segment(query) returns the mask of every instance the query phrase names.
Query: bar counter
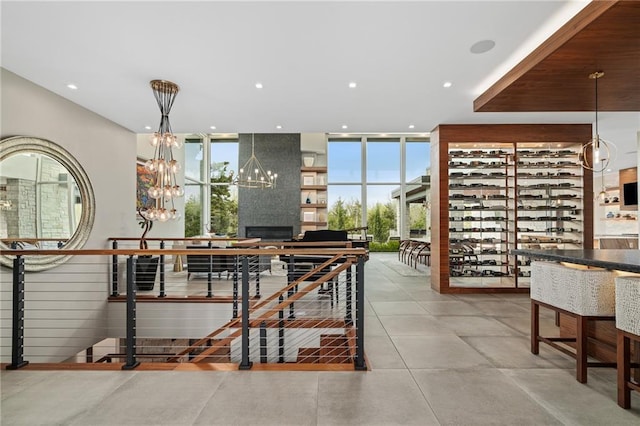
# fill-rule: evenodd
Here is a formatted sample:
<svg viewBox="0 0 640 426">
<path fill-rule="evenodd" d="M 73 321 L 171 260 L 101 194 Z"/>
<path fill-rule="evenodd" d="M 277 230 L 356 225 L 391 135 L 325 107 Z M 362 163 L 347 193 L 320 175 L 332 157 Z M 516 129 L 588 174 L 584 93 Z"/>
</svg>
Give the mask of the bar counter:
<svg viewBox="0 0 640 426">
<path fill-rule="evenodd" d="M 510 252 L 515 255 L 528 257 L 532 259 L 553 261 L 597 267 L 610 270 L 628 272 L 640 274 L 640 250 L 634 249 L 595 249 L 573 250 L 541 250 L 517 249 Z M 588 354 L 601 361 L 610 362 L 616 362 L 616 333 L 615 324 L 606 322 L 598 322 L 590 325 L 588 334 L 590 338 L 588 349 Z M 575 320 L 560 313 L 558 324 L 560 328 L 560 336 L 576 336 Z M 640 352 L 640 348 L 636 345 L 635 353 Z"/>
<path fill-rule="evenodd" d="M 525 256 L 536 259 L 570 263 L 603 268 L 611 270 L 615 270 L 636 273 L 640 273 L 640 250 L 628 249 L 596 249 L 574 250 L 540 250 L 519 249 L 510 251 L 511 253 L 520 256 Z"/>
</svg>

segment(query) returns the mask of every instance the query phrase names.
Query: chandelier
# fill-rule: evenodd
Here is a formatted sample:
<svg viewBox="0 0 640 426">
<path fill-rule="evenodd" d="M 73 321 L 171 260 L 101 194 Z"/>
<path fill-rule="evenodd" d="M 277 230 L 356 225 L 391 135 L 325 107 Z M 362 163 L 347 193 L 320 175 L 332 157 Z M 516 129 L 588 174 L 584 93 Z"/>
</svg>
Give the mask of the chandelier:
<svg viewBox="0 0 640 426">
<path fill-rule="evenodd" d="M 258 188 L 262 189 L 269 188 L 275 188 L 278 175 L 270 170 L 265 171 L 264 169 L 255 155 L 254 142 L 254 134 L 251 135 L 251 156 L 243 166 L 239 169 L 239 173 L 233 181 L 233 183 L 239 187 L 248 188 Z"/>
<path fill-rule="evenodd" d="M 581 167 L 597 172 L 603 172 L 610 164 L 614 146 L 610 143 L 600 138 L 598 127 L 598 79 L 604 76 L 604 72 L 599 71 L 590 74 L 589 78 L 595 80 L 595 134 L 591 140 L 583 146 L 580 158 Z"/>
<path fill-rule="evenodd" d="M 152 80 L 150 84 L 161 113 L 161 119 L 158 131 L 151 136 L 149 142 L 155 148 L 153 158 L 145 163 L 145 169 L 152 173 L 151 184 L 147 191 L 149 196 L 156 201 L 154 206 L 141 211 L 141 215 L 148 220 L 158 220 L 162 222 L 169 220 L 174 220 L 180 217 L 174 206 L 174 199 L 184 195 L 184 189 L 177 184 L 176 174 L 180 169 L 180 165 L 174 157 L 172 148 L 182 148 L 182 143 L 172 132 L 169 120 L 169 113 L 179 89 L 175 83 L 163 80 Z"/>
</svg>

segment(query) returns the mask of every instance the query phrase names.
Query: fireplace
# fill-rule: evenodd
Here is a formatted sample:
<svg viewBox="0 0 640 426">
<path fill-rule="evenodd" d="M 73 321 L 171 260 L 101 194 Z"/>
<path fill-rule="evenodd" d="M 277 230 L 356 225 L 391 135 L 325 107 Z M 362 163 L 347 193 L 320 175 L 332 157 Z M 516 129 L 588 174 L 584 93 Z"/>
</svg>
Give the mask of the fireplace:
<svg viewBox="0 0 640 426">
<path fill-rule="evenodd" d="M 293 237 L 293 226 L 245 226 L 245 234 L 246 238 L 260 238 L 267 241 L 282 241 L 291 240 Z"/>
</svg>

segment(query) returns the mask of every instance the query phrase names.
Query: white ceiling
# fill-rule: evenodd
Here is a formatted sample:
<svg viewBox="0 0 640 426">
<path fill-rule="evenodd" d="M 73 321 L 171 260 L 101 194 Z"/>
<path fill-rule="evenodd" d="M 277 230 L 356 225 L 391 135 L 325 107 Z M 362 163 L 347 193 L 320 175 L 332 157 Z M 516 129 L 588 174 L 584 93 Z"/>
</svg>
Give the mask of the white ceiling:
<svg viewBox="0 0 640 426">
<path fill-rule="evenodd" d="M 144 126 L 158 127 L 159 113 L 149 85 L 151 79 L 168 79 L 182 87 L 171 113 L 171 124 L 176 133 L 209 133 L 214 125 L 217 132 L 355 132 L 359 133 L 428 132 L 441 123 L 593 122 L 593 113 L 473 113 L 472 102 L 483 91 L 586 4 L 585 0 L 531 1 L 474 1 L 350 2 L 327 1 L 189 2 L 56 2 L 2 1 L 1 6 L 2 32 L 2 66 L 137 133 L 148 133 Z M 619 131 L 621 123 L 635 129 L 624 134 L 635 151 L 638 114 L 602 114 L 601 135 L 606 139 L 607 120 Z M 497 43 L 492 51 L 480 55 L 470 53 L 471 44 L 489 38 Z M 448 90 L 441 86 L 446 80 L 454 83 Z M 358 82 L 355 90 L 348 87 L 349 81 Z M 78 86 L 78 90 L 67 89 L 69 82 Z M 265 88 L 257 90 L 254 83 L 261 82 Z"/>
</svg>

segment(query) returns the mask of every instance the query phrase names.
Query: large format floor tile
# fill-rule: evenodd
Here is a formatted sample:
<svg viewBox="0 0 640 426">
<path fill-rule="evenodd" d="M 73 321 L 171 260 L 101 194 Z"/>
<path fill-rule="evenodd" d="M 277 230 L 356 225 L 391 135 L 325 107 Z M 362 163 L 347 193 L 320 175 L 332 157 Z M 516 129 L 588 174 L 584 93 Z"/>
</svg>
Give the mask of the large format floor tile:
<svg viewBox="0 0 640 426">
<path fill-rule="evenodd" d="M 391 338 L 408 368 L 472 368 L 489 367 L 490 363 L 487 359 L 457 336 L 402 336 Z"/>
<path fill-rule="evenodd" d="M 343 373 L 322 373 L 319 378 L 318 397 L 318 425 L 435 425 L 439 424 L 426 400 L 409 372 L 404 370 L 377 370 L 366 373 L 347 374 Z"/>
<path fill-rule="evenodd" d="M 530 339 L 523 336 L 490 336 L 488 337 L 464 337 L 463 340 L 475 349 L 491 362 L 492 365 L 499 368 L 575 368 L 575 360 L 564 355 L 558 351 L 545 345 L 540 345 L 540 353 L 537 355 L 532 354 L 530 350 Z"/>
<path fill-rule="evenodd" d="M 135 376 L 138 372 L 68 371 L 34 372 L 23 372 L 30 375 L 37 375 L 41 374 L 46 377 L 16 391 L 12 389 L 11 382 L 16 380 L 5 378 L 10 375 L 21 375 L 23 371 L 12 371 L 2 373 L 2 393 L 9 395 L 2 399 L 1 420 L 1 425 L 35 425 L 68 424 L 75 418 L 81 415 L 86 411 L 100 405 L 119 388 Z"/>
<path fill-rule="evenodd" d="M 367 337 L 365 347 L 366 358 L 370 368 L 373 370 L 395 368 L 406 368 L 406 366 L 391 338 L 385 335 L 386 336 L 375 336 Z"/>
<path fill-rule="evenodd" d="M 137 373 L 132 378 L 102 400 L 99 405 L 75 417 L 70 424 L 77 425 L 153 425 L 192 424 L 212 395 L 220 385 L 227 373 L 219 374 L 208 372 L 166 372 L 154 373 L 143 371 Z"/>
<path fill-rule="evenodd" d="M 423 307 L 418 303 L 414 301 L 399 301 L 395 302 L 371 302 L 371 305 L 378 316 L 401 315 L 423 315 L 427 313 Z"/>
<path fill-rule="evenodd" d="M 640 424 L 640 398 L 634 395 L 632 410 L 624 410 L 617 406 L 615 396 L 615 389 L 607 386 L 608 391 L 605 395 L 597 390 L 601 387 L 593 384 L 599 380 L 596 375 L 589 374 L 588 383 L 582 384 L 576 381 L 574 370 L 556 370 L 539 369 L 535 370 L 505 370 L 504 373 L 509 376 L 526 392 L 548 411 L 565 424 L 576 425 L 612 425 L 619 426 Z"/>
<path fill-rule="evenodd" d="M 459 300 L 444 300 L 442 301 L 423 301 L 419 303 L 427 312 L 433 315 L 478 315 L 482 313 L 470 303 Z"/>
<path fill-rule="evenodd" d="M 207 402 L 194 423 L 198 425 L 312 425 L 316 424 L 318 389 L 318 372 L 259 372 L 237 371 L 226 373 L 224 379 L 214 392 L 212 398 Z"/>
<path fill-rule="evenodd" d="M 484 316 L 441 316 L 437 318 L 459 336 L 498 336 L 521 335 L 518 332 L 493 318 Z"/>
<path fill-rule="evenodd" d="M 396 315 L 394 316 L 385 316 L 379 317 L 380 321 L 385 329 L 389 336 L 417 336 L 440 335 L 451 335 L 454 333 L 441 323 L 438 318 L 430 315 Z"/>
<path fill-rule="evenodd" d="M 425 395 L 438 419 L 442 425 L 558 425 L 562 424 L 531 398 L 499 370 L 491 369 L 475 370 L 412 370 L 413 375 Z"/>
</svg>

